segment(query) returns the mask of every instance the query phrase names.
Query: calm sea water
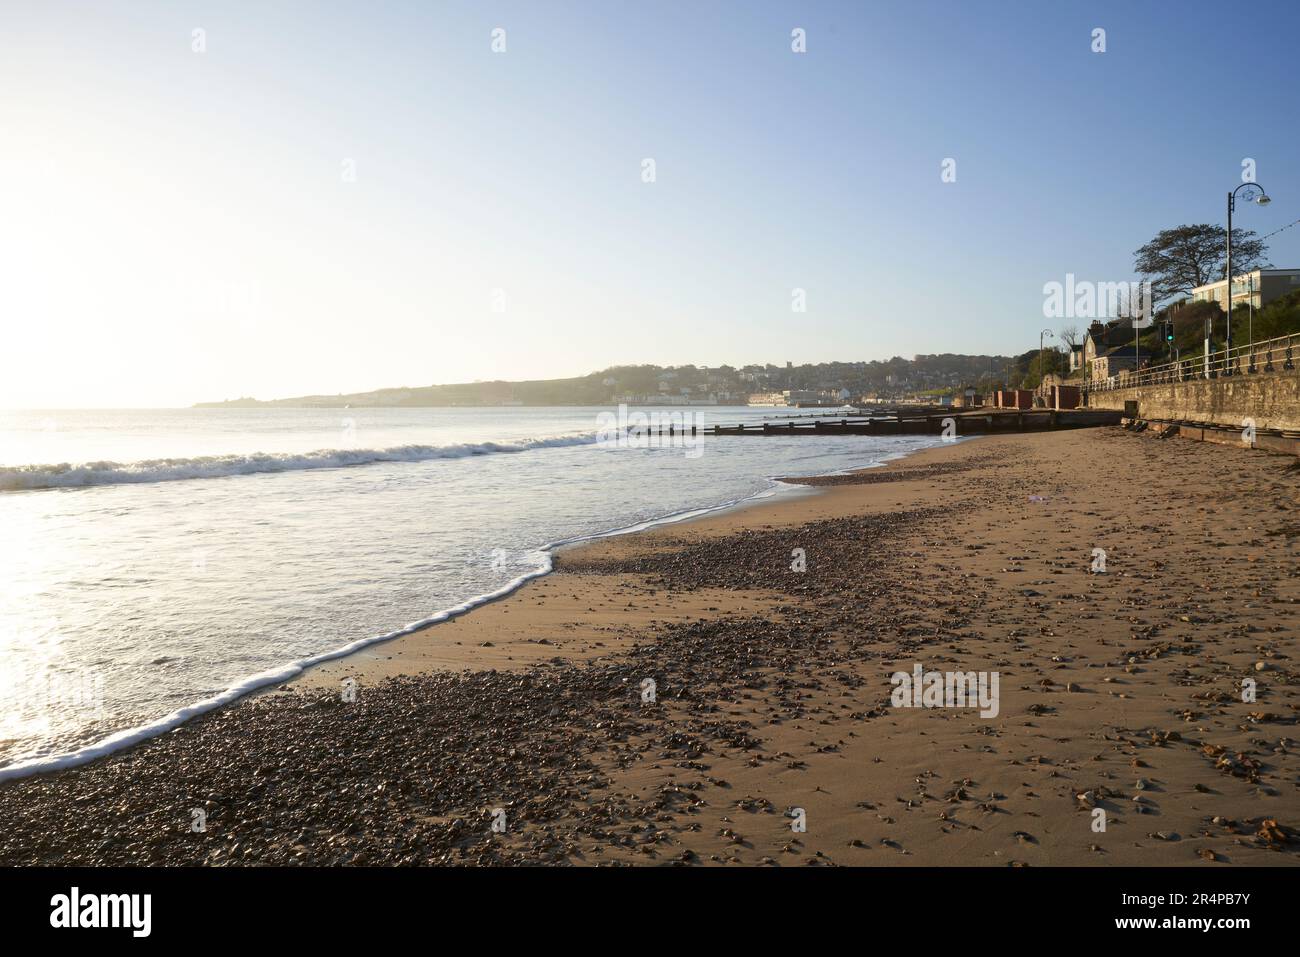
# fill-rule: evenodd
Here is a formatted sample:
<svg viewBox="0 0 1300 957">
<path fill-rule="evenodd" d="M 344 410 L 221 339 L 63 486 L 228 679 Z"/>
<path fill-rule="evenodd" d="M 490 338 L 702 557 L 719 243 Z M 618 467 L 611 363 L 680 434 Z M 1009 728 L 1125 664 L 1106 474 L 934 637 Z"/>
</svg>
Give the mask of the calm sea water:
<svg viewBox="0 0 1300 957">
<path fill-rule="evenodd" d="M 870 465 L 934 443 L 933 437 L 702 438 L 690 449 L 597 441 L 605 409 L 307 410 L 300 409 L 0 412 L 0 777 L 77 763 L 175 725 L 191 714 L 297 672 L 305 662 L 437 617 L 549 569 L 548 546 L 778 491 L 773 476 L 819 474 Z M 762 421 L 773 409 L 691 408 L 699 425 Z"/>
</svg>

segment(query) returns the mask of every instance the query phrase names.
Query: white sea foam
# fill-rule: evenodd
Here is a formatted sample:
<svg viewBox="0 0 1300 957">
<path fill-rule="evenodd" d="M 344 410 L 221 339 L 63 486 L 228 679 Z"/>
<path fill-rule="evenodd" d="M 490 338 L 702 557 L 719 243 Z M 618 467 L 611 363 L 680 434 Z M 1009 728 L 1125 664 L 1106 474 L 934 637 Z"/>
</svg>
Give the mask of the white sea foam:
<svg viewBox="0 0 1300 957">
<path fill-rule="evenodd" d="M 127 463 L 107 461 L 76 464 L 48 464 L 0 467 L 0 492 L 72 487 L 85 487 L 227 477 L 239 475 L 350 467 L 385 462 L 417 462 L 501 453 L 516 453 L 539 449 L 593 444 L 598 440 L 595 432 L 503 442 L 462 443 L 443 446 L 409 445 L 380 449 L 323 449 L 305 453 L 261 453 L 181 458 L 154 459 Z"/>
<path fill-rule="evenodd" d="M 262 687 L 287 681 L 314 665 L 348 655 L 368 645 L 397 638 L 433 624 L 445 621 L 513 592 L 526 582 L 549 572 L 553 566 L 549 552 L 539 552 L 540 562 L 536 569 L 513 580 L 501 588 L 474 598 L 393 631 L 357 640 L 335 649 L 250 676 L 232 685 L 220 693 L 194 703 L 143 725 L 124 730 L 75 751 L 31 759 L 0 767 L 0 781 L 76 767 L 163 734 L 197 716 L 231 702 Z"/>
</svg>

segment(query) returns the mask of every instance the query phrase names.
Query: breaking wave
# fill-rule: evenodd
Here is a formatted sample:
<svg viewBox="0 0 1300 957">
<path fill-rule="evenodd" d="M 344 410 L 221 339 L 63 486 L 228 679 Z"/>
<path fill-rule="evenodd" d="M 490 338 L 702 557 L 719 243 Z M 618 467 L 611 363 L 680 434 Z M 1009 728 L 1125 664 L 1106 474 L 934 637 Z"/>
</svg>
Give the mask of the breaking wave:
<svg viewBox="0 0 1300 957">
<path fill-rule="evenodd" d="M 598 440 L 595 433 L 503 442 L 464 443 L 444 446 L 410 445 L 381 449 L 324 449 L 306 453 L 260 453 L 148 460 L 126 463 L 106 461 L 77 464 L 50 464 L 0 467 L 0 492 L 215 478 L 240 475 L 349 467 L 386 462 L 417 462 L 502 453 L 517 453 L 538 449 L 593 444 Z"/>
</svg>

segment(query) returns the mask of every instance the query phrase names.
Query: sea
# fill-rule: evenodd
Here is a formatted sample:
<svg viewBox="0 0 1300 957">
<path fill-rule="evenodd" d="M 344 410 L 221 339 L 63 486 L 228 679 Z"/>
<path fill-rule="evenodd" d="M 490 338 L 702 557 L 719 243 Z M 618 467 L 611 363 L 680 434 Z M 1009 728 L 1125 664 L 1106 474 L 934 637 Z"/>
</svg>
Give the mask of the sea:
<svg viewBox="0 0 1300 957">
<path fill-rule="evenodd" d="M 73 766 L 158 734 L 259 687 L 284 681 L 310 665 L 466 612 L 551 569 L 551 550 L 561 544 L 643 528 L 798 490 L 778 478 L 832 473 L 876 465 L 940 441 L 932 436 L 709 437 L 698 433 L 709 426 L 772 421 L 785 410 L 739 407 L 314 409 L 262 408 L 0 411 L 0 779 Z"/>
</svg>

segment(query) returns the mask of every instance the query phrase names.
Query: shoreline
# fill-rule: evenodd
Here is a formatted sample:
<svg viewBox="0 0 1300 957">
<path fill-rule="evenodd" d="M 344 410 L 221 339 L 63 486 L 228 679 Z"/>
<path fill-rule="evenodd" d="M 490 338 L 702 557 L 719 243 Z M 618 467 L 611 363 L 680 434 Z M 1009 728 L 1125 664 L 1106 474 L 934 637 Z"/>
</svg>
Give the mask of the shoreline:
<svg viewBox="0 0 1300 957">
<path fill-rule="evenodd" d="M 481 651 L 462 658 L 456 655 L 434 656 L 423 650 L 423 646 L 434 643 L 438 635 L 431 633 L 440 625 L 449 625 L 471 613 L 513 598 L 524 589 L 556 573 L 556 560 L 567 554 L 571 556 L 608 540 L 620 540 L 717 520 L 774 507 L 806 497 L 825 496 L 838 479 L 885 468 L 892 464 L 912 461 L 941 449 L 953 448 L 982 437 L 962 437 L 952 444 L 936 445 L 891 455 L 879 462 L 822 476 L 768 478 L 774 485 L 745 498 L 589 535 L 549 544 L 538 549 L 550 558 L 550 567 L 531 575 L 473 604 L 463 612 L 435 620 L 387 638 L 376 639 L 345 655 L 314 663 L 287 680 L 287 684 L 330 689 L 349 676 L 359 679 L 408 674 L 376 663 L 399 657 L 410 647 L 412 657 L 419 659 L 418 670 L 444 670 L 468 666 L 525 667 L 528 662 L 504 662 L 494 655 L 483 658 Z M 272 682 L 250 693 L 263 694 L 283 689 L 282 683 Z M 398 655 L 383 655 L 383 649 L 398 646 Z"/>
<path fill-rule="evenodd" d="M 1300 501 L 1300 482 L 1285 460 L 1098 429 L 933 446 L 878 467 L 808 481 L 819 491 L 557 549 L 554 571 L 469 614 L 320 665 L 290 682 L 196 718 L 171 733 L 79 768 L 0 783 L 0 812 L 13 824 L 0 839 L 0 863 L 346 863 L 1133 864 L 1296 863 L 1300 848 L 1294 729 L 1300 682 L 1292 664 L 1297 532 L 1257 524 Z M 1001 713 L 890 708 L 890 674 L 918 665 L 1001 674 Z M 1232 687 L 1247 674 L 1259 681 L 1259 704 L 1233 703 Z M 1108 574 L 1089 573 L 1090 548 L 1109 545 Z M 355 678 L 356 701 L 341 703 L 338 681 Z M 1088 827 L 1097 807 L 1111 819 L 1104 834 Z M 807 831 L 790 830 L 790 808 L 806 812 Z M 207 831 L 188 832 L 193 810 L 205 811 Z M 790 571 L 793 549 L 806 550 L 806 572 Z M 510 819 L 505 834 L 490 829 L 494 810 Z"/>
<path fill-rule="evenodd" d="M 796 479 L 768 478 L 773 485 L 744 498 L 664 516 L 655 519 L 542 545 L 535 551 L 546 557 L 546 565 L 516 578 L 497 589 L 476 595 L 389 632 L 354 639 L 339 647 L 288 662 L 276 668 L 249 675 L 217 693 L 139 725 L 129 727 L 72 751 L 0 766 L 0 783 L 79 767 L 136 746 L 178 728 L 193 718 L 256 696 L 279 690 L 287 683 L 298 682 L 326 664 L 344 661 L 373 647 L 387 645 L 466 615 L 485 605 L 507 598 L 534 580 L 553 574 L 556 553 L 602 539 L 637 534 L 653 529 L 706 518 L 711 515 L 761 504 L 779 496 L 806 493 L 810 490 Z M 861 469 L 875 468 L 917 452 L 895 454 Z"/>
</svg>

